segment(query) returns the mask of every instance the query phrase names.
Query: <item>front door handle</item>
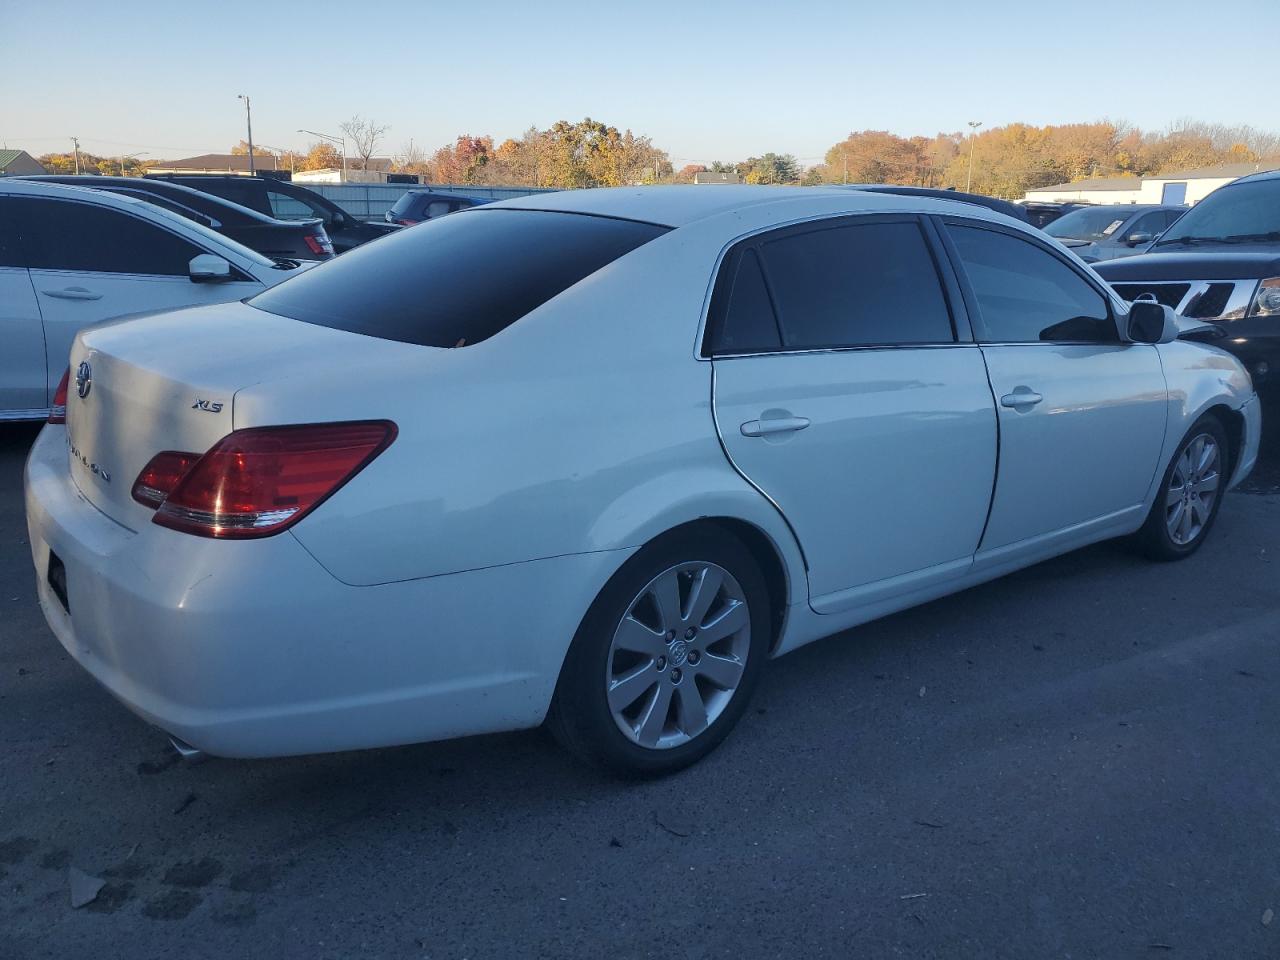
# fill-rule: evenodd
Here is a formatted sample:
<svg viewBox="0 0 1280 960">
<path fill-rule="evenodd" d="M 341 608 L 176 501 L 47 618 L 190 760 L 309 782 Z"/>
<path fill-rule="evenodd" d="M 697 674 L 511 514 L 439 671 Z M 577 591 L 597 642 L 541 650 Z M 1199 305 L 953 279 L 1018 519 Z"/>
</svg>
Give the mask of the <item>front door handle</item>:
<svg viewBox="0 0 1280 960">
<path fill-rule="evenodd" d="M 59 289 L 42 290 L 41 292 L 48 296 L 61 299 L 90 301 L 101 299 L 103 295 L 78 286 Z"/>
<path fill-rule="evenodd" d="M 775 419 L 755 420 L 744 422 L 740 428 L 742 435 L 748 437 L 759 437 L 801 431 L 810 425 L 810 420 L 803 417 L 784 417 Z"/>
<path fill-rule="evenodd" d="M 1028 409 L 1044 400 L 1042 395 L 1025 386 L 1018 386 L 1012 392 L 1001 397 L 1000 402 L 1003 407 L 1019 410 Z"/>
</svg>

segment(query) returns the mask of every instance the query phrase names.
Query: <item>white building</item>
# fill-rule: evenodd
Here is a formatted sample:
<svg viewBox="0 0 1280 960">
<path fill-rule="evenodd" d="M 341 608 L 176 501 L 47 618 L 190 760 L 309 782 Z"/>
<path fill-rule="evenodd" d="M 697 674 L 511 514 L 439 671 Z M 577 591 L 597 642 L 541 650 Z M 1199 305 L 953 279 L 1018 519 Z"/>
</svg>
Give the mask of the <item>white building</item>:
<svg viewBox="0 0 1280 960">
<path fill-rule="evenodd" d="M 1276 168 L 1276 164 L 1238 163 L 1214 167 L 1202 168 L 1143 178 L 1132 177 L 1096 178 L 1029 190 L 1023 199 L 1028 202 L 1083 202 L 1101 204 L 1194 204 L 1222 185 L 1249 174 Z"/>
</svg>

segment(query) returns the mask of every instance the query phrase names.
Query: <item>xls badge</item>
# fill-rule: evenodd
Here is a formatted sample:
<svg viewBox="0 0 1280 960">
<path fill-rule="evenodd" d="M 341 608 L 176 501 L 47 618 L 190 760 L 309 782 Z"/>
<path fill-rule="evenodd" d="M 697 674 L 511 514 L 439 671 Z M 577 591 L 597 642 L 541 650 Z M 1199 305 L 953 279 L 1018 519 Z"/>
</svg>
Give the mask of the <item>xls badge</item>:
<svg viewBox="0 0 1280 960">
<path fill-rule="evenodd" d="M 191 408 L 213 413 L 218 413 L 222 410 L 224 405 L 222 401 L 213 401 L 202 399 L 196 399 Z"/>
</svg>

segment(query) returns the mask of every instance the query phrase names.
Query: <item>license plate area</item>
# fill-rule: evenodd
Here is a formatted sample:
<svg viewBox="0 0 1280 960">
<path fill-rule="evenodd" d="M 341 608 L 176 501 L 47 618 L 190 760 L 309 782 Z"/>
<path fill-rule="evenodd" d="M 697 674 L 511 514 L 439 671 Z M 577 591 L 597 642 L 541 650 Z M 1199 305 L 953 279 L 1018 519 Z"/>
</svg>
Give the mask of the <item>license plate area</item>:
<svg viewBox="0 0 1280 960">
<path fill-rule="evenodd" d="M 66 612 L 70 615 L 66 569 L 64 563 L 54 552 L 50 551 L 47 575 L 47 581 L 50 588 L 59 601 Z"/>
</svg>

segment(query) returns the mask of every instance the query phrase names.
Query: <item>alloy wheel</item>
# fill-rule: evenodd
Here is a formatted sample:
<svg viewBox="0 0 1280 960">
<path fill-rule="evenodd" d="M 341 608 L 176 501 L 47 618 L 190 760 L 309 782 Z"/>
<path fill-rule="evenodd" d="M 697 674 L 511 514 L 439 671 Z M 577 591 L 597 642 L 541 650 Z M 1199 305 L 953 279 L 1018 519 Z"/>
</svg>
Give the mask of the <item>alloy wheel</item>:
<svg viewBox="0 0 1280 960">
<path fill-rule="evenodd" d="M 670 567 L 652 580 L 634 597 L 615 630 L 607 660 L 605 681 L 609 709 L 617 726 L 632 742 L 649 749 L 669 749 L 689 742 L 712 725 L 730 703 L 742 680 L 751 643 L 751 620 L 743 588 L 726 569 L 710 562 L 687 562 Z"/>
<path fill-rule="evenodd" d="M 1212 515 L 1220 484 L 1221 450 L 1217 441 L 1209 433 L 1200 433 L 1188 441 L 1176 460 L 1166 495 L 1166 529 L 1172 542 L 1178 546 L 1186 546 L 1194 542 L 1205 530 Z"/>
</svg>

